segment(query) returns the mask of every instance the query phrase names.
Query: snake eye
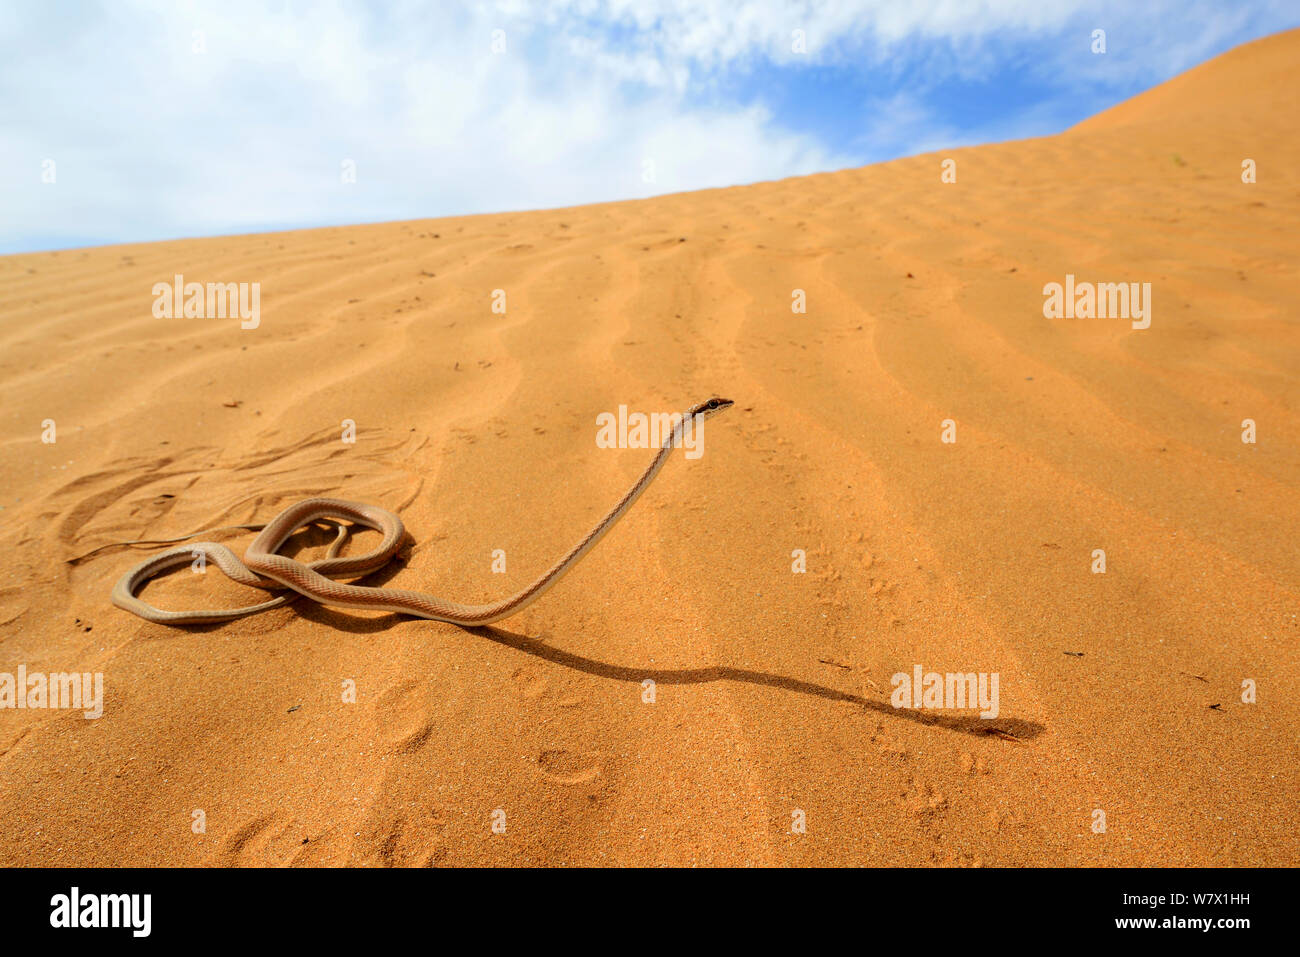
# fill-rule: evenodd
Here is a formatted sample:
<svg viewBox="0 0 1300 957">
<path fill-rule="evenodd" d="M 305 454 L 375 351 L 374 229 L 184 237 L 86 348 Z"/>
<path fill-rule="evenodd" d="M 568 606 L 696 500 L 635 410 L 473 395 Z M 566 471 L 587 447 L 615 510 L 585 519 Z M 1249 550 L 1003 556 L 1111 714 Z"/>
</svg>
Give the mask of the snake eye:
<svg viewBox="0 0 1300 957">
<path fill-rule="evenodd" d="M 707 404 L 708 409 L 715 409 L 718 407 L 718 403 L 716 399 L 710 399 Z"/>
</svg>

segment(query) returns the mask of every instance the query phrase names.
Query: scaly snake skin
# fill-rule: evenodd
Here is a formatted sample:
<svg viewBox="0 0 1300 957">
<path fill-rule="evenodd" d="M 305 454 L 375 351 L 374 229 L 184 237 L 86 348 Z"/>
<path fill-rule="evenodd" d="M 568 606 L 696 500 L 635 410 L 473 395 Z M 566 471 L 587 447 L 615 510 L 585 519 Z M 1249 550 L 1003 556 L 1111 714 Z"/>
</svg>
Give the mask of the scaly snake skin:
<svg viewBox="0 0 1300 957">
<path fill-rule="evenodd" d="M 733 401 L 714 397 L 691 408 L 680 419 L 648 467 L 611 511 L 549 570 L 516 594 L 486 605 L 464 605 L 412 590 L 365 587 L 336 581 L 331 577 L 358 578 L 387 564 L 402 546 L 406 532 L 398 515 L 376 506 L 328 498 L 311 498 L 288 507 L 267 524 L 248 547 L 242 561 L 226 546 L 203 541 L 168 549 L 134 566 L 117 583 L 111 596 L 114 604 L 147 620 L 170 625 L 211 623 L 235 619 L 282 605 L 294 596 L 280 595 L 257 604 L 235 609 L 168 611 L 154 607 L 136 596 L 138 589 L 160 572 L 188 563 L 201 553 L 237 583 L 265 589 L 286 588 L 326 606 L 393 612 L 465 626 L 486 625 L 515 614 L 539 598 L 581 560 L 636 502 L 681 442 L 684 430 L 731 406 Z M 341 519 L 382 532 L 383 540 L 375 549 L 362 555 L 338 557 L 347 530 L 342 525 L 325 558 L 304 563 L 277 553 L 279 548 L 302 526 L 327 519 Z"/>
</svg>

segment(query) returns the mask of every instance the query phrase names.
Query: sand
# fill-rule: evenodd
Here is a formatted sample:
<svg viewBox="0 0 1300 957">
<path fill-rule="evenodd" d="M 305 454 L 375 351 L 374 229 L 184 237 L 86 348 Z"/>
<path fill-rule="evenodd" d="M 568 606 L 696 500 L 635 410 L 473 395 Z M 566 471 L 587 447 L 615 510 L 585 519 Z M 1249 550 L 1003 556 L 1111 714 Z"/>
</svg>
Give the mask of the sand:
<svg viewBox="0 0 1300 957">
<path fill-rule="evenodd" d="M 0 258 L 0 554 L 0 671 L 102 672 L 104 716 L 48 708 L 0 711 L 0 864 L 237 865 L 1296 865 L 1300 722 L 1299 324 L 1296 320 L 1299 30 L 1244 46 L 1057 136 L 943 152 L 807 178 L 578 208 L 72 250 Z M 401 512 L 414 542 L 405 561 L 368 580 L 470 602 L 497 598 L 533 579 L 613 504 L 650 459 L 647 450 L 596 447 L 598 413 L 678 410 L 717 392 L 738 404 L 708 425 L 701 458 L 675 456 L 637 507 L 566 580 L 523 614 L 482 630 L 301 602 L 227 625 L 179 630 L 145 622 L 109 604 L 111 585 L 146 552 L 122 548 L 67 562 L 103 543 L 266 519 L 300 497 L 329 494 Z M 1000 715 L 893 708 L 892 677 L 915 668 L 999 675 Z M 260 322 L 152 316 L 153 286 L 179 272 L 189 280 L 260 283 Z M 1151 283 L 1151 320 L 1045 318 L 1043 287 L 1070 274 L 1080 281 Z M 145 598 L 169 608 L 243 604 L 263 593 L 184 569 L 146 587 Z M 298 535 L 297 555 L 322 554 L 328 534 Z M 956 160 L 957 183 L 940 182 L 942 159 Z M 1258 183 L 1241 182 L 1244 158 L 1256 160 Z M 221 535 L 240 551 L 253 535 Z"/>
</svg>

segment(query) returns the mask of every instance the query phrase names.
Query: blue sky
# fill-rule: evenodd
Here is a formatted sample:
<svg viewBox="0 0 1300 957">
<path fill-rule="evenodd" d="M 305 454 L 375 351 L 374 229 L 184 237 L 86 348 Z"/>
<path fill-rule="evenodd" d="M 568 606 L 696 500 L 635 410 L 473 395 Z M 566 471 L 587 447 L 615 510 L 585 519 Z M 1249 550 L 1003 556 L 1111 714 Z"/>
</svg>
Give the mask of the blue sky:
<svg viewBox="0 0 1300 957">
<path fill-rule="evenodd" d="M 929 150 L 1054 133 L 1243 42 L 1300 24 L 1300 7 L 1292 0 L 1074 2 L 1070 0 L 853 0 L 789 3 L 762 0 L 570 0 L 563 2 L 427 3 L 149 2 L 83 3 L 52 1 L 0 5 L 0 253 L 569 205 L 744 183 L 856 166 Z M 1090 52 L 1092 30 L 1106 30 L 1106 54 Z M 354 164 L 355 182 L 345 181 L 344 161 Z"/>
</svg>

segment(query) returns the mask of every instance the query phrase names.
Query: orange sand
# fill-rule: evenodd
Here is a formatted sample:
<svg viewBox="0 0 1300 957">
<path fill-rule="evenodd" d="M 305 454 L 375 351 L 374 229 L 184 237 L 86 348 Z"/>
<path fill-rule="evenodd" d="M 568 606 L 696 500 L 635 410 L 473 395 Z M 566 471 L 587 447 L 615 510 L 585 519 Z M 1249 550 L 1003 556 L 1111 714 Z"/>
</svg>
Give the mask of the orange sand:
<svg viewBox="0 0 1300 957">
<path fill-rule="evenodd" d="M 1300 30 L 1236 50 L 1055 137 L 931 154 L 837 174 L 580 208 L 2 257 L 0 671 L 100 671 L 107 687 L 103 719 L 66 711 L 0 710 L 0 864 L 983 864 L 1297 864 L 1300 428 L 1300 326 L 1296 325 Z M 332 495 L 399 509 L 416 544 L 407 562 L 370 580 L 472 602 L 498 597 L 534 578 L 620 496 L 651 453 L 595 447 L 595 415 L 606 410 L 678 410 L 715 392 L 738 404 L 708 427 L 704 457 L 674 460 L 623 523 L 556 589 L 523 614 L 487 631 L 296 604 L 245 621 L 190 631 L 149 624 L 109 605 L 112 583 L 146 552 L 119 548 L 73 566 L 65 561 L 106 542 L 265 519 L 301 496 Z M 890 676 L 925 669 L 1000 673 L 1000 718 L 893 709 Z M 1072 273 L 1082 280 L 1152 282 L 1152 328 L 1117 319 L 1044 319 L 1042 286 Z M 177 273 L 196 281 L 260 282 L 262 323 L 152 317 L 152 285 Z M 169 608 L 242 603 L 262 593 L 184 570 L 148 586 L 146 597 Z M 940 184 L 940 160 L 957 159 L 958 183 Z M 1240 182 L 1245 157 L 1258 162 L 1258 184 Z M 506 315 L 490 312 L 492 289 L 507 291 Z M 1243 678 L 1258 683 L 1258 703 L 1241 703 Z M 1242 444 L 1242 419 L 1256 420 L 1258 443 Z M 790 310 L 794 288 L 807 291 L 807 315 Z M 42 420 L 56 420 L 57 443 L 41 444 Z M 807 574 L 792 574 L 792 550 L 807 551 Z M 507 574 L 491 573 L 492 550 L 507 552 Z M 340 442 L 342 420 L 356 420 L 357 443 Z M 1105 575 L 1089 572 L 1095 548 L 1107 554 Z M 939 441 L 947 418 L 957 422 L 957 444 Z M 793 811 L 806 812 L 807 833 L 790 833 Z M 299 538 L 320 551 L 324 531 Z"/>
</svg>

